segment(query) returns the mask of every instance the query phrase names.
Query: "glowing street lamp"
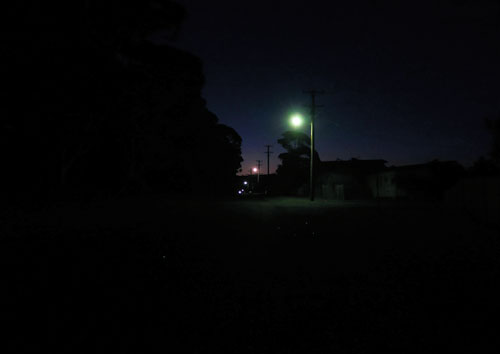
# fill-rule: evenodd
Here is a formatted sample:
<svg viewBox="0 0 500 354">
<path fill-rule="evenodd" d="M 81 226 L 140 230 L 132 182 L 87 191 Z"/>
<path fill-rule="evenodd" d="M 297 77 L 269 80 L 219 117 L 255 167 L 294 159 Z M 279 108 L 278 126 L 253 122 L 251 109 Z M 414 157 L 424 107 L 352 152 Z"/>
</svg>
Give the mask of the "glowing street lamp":
<svg viewBox="0 0 500 354">
<path fill-rule="evenodd" d="M 322 94 L 326 93 L 322 90 L 311 90 L 309 91 L 304 91 L 304 93 L 311 94 L 311 100 L 310 127 L 310 145 L 311 149 L 310 154 L 310 200 L 313 201 L 314 199 L 314 171 L 313 167 L 314 153 L 315 138 L 314 129 L 314 124 L 316 112 L 316 107 L 323 107 L 315 104 L 315 99 L 317 94 Z M 291 123 L 294 127 L 298 127 L 302 124 L 302 120 L 300 115 L 296 114 L 291 117 Z"/>
<path fill-rule="evenodd" d="M 299 127 L 303 124 L 303 120 L 302 116 L 298 114 L 295 114 L 291 117 L 290 122 L 294 127 Z"/>
<path fill-rule="evenodd" d="M 310 156 L 310 200 L 313 201 L 314 199 L 314 171 L 313 167 L 314 153 L 314 114 L 312 114 L 310 122 L 311 133 L 310 134 L 310 149 L 311 147 Z M 295 114 L 291 116 L 290 121 L 291 125 L 296 128 L 300 127 L 303 123 L 303 117 L 299 114 Z"/>
<path fill-rule="evenodd" d="M 255 167 L 253 168 L 253 172 L 257 173 L 257 184 L 259 184 L 260 175 L 260 171 L 259 168 Z"/>
</svg>

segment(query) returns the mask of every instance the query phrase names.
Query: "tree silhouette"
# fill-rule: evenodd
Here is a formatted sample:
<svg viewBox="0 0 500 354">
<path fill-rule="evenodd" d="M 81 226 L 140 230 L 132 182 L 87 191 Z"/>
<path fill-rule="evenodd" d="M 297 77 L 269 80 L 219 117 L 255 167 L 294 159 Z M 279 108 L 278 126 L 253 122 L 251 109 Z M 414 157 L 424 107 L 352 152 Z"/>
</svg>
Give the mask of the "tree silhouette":
<svg viewBox="0 0 500 354">
<path fill-rule="evenodd" d="M 310 137 L 305 133 L 294 131 L 285 131 L 277 142 L 287 151 L 278 155 L 281 162 L 277 169 L 278 181 L 278 188 L 280 193 L 291 194 L 296 193 L 297 189 L 308 181 L 310 164 Z M 320 161 L 317 151 L 314 152 L 315 164 L 317 167 Z"/>
<path fill-rule="evenodd" d="M 489 130 L 492 136 L 492 146 L 490 151 L 490 155 L 493 160 L 497 165 L 497 167 L 500 167 L 500 113 L 496 119 L 486 119 L 485 121 L 487 129 Z"/>
<path fill-rule="evenodd" d="M 473 176 L 498 176 L 500 173 L 500 116 L 496 119 L 485 119 L 485 125 L 488 130 L 491 134 L 492 138 L 492 143 L 489 154 L 488 153 L 489 157 L 482 156 L 477 160 L 474 163 L 468 170 L 468 173 Z"/>
<path fill-rule="evenodd" d="M 41 5 L 19 5 L 13 10 L 23 18 L 22 22 L 34 24 L 35 29 L 30 33 L 27 29 L 13 34 L 12 41 L 4 47 L 12 63 L 19 62 L 25 69 L 21 76 L 11 75 L 7 83 L 11 91 L 23 92 L 23 80 L 32 75 L 43 76 L 29 93 L 24 93 L 25 107 L 12 104 L 1 122 L 2 152 L 10 177 L 4 187 L 9 196 L 21 203 L 57 196 L 59 198 L 110 195 L 133 191 L 158 190 L 174 192 L 194 191 L 197 179 L 208 173 L 215 182 L 210 185 L 216 191 L 234 178 L 241 162 L 241 138 L 234 130 L 218 123 L 217 117 L 207 110 L 201 91 L 205 82 L 199 57 L 169 45 L 178 32 L 185 16 L 185 9 L 173 1 L 108 1 L 87 0 L 80 2 L 80 18 L 49 16 L 36 11 Z M 12 43 L 34 37 L 34 46 L 20 50 Z M 218 167 L 210 170 L 203 165 L 208 157 L 218 161 Z"/>
</svg>

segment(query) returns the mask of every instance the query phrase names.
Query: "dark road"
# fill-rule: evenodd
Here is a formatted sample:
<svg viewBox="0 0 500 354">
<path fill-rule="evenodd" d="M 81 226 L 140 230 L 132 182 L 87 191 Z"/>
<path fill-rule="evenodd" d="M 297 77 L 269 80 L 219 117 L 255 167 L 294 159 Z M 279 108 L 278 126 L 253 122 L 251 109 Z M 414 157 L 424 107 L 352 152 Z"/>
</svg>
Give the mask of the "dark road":
<svg viewBox="0 0 500 354">
<path fill-rule="evenodd" d="M 31 319 L 28 326 L 42 332 L 47 329 L 50 342 L 59 346 L 61 333 L 72 339 L 68 351 L 80 346 L 87 348 L 106 348 L 115 352 L 214 352 L 249 353 L 336 352 L 342 353 L 395 352 L 413 353 L 468 350 L 486 352 L 497 335 L 488 322 L 498 309 L 496 285 L 500 269 L 498 231 L 476 223 L 465 215 L 438 205 L 318 201 L 312 204 L 307 200 L 282 198 L 215 202 L 175 202 L 158 199 L 152 202 L 133 201 L 53 210 L 24 222 L 24 234 L 15 234 L 14 226 L 3 240 L 4 260 L 8 261 L 10 306 L 13 326 L 26 327 L 26 319 L 19 313 L 40 314 L 38 321 Z M 34 344 L 25 341 L 21 347 Z"/>
</svg>

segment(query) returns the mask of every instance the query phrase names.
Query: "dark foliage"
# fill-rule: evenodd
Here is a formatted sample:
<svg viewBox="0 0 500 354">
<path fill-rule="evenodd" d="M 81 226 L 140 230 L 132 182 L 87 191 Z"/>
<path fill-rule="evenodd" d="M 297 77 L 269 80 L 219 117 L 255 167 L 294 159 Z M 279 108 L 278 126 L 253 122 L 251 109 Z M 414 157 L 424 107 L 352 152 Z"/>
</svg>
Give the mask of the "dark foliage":
<svg viewBox="0 0 500 354">
<path fill-rule="evenodd" d="M 210 180 L 208 192 L 214 194 L 229 189 L 241 162 L 241 137 L 231 128 L 218 123 L 217 117 L 207 109 L 201 94 L 204 78 L 200 58 L 165 43 L 174 39 L 185 16 L 185 10 L 173 1 L 81 1 L 79 18 L 61 18 L 39 11 L 42 5 L 20 5 L 11 10 L 20 20 L 17 26 L 30 23 L 33 30 L 13 28 L 9 34 L 4 34 L 4 48 L 10 65 L 4 68 L 8 77 L 5 89 L 12 98 L 1 121 L 2 157 L 9 175 L 5 188 L 10 198 L 9 203 L 25 204 L 36 201 L 44 203 L 52 199 L 81 199 L 135 192 L 156 191 L 179 193 L 192 192 L 201 180 Z M 26 91 L 28 80 L 35 76 L 40 79 Z M 23 97 L 21 104 L 13 98 Z"/>
<path fill-rule="evenodd" d="M 467 171 L 469 176 L 476 177 L 487 177 L 496 176 L 500 175 L 500 169 L 494 161 L 483 156 L 481 156 Z"/>
<path fill-rule="evenodd" d="M 474 163 L 468 170 L 468 175 L 472 177 L 487 177 L 496 176 L 500 175 L 500 116 L 496 119 L 485 119 L 485 125 L 487 129 L 491 134 L 492 140 L 490 151 L 488 157 L 482 156 L 477 159 Z"/>
<path fill-rule="evenodd" d="M 307 183 L 309 177 L 310 161 L 310 137 L 305 133 L 293 131 L 287 131 L 282 134 L 282 138 L 278 139 L 278 143 L 287 151 L 278 156 L 282 163 L 277 168 L 277 181 L 276 192 L 283 194 L 295 194 L 300 187 Z M 315 165 L 318 166 L 320 161 L 318 153 L 315 150 Z"/>
<path fill-rule="evenodd" d="M 492 136 L 492 145 L 490 153 L 491 158 L 498 168 L 500 168 L 500 113 L 497 119 L 487 119 L 486 122 L 487 129 L 488 129 Z"/>
</svg>

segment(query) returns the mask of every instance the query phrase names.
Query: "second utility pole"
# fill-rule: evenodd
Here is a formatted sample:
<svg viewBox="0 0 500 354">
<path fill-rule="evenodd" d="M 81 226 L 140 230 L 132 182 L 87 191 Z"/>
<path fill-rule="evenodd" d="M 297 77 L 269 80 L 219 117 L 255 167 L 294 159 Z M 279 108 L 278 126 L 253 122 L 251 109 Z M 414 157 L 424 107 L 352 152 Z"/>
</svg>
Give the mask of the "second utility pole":
<svg viewBox="0 0 500 354">
<path fill-rule="evenodd" d="M 267 175 L 269 180 L 269 164 L 270 154 L 274 153 L 270 151 L 270 147 L 271 149 L 272 145 L 265 145 L 265 146 L 267 149 L 266 153 L 267 155 Z"/>
<path fill-rule="evenodd" d="M 323 94 L 324 91 L 311 90 L 309 91 L 304 91 L 304 93 L 312 94 L 311 95 L 311 138 L 310 145 L 311 149 L 310 158 L 310 201 L 314 201 L 315 194 L 314 171 L 314 163 L 313 165 L 314 157 L 314 145 L 315 147 L 314 140 L 314 121 L 317 107 L 323 107 L 319 105 L 316 105 L 315 100 L 315 96 L 318 94 Z"/>
<path fill-rule="evenodd" d="M 257 184 L 259 184 L 260 174 L 260 169 L 262 160 L 256 160 L 258 164 L 257 171 L 258 175 L 257 173 Z"/>
</svg>

